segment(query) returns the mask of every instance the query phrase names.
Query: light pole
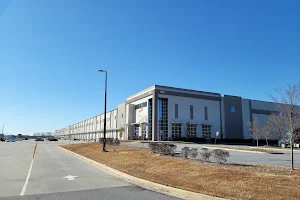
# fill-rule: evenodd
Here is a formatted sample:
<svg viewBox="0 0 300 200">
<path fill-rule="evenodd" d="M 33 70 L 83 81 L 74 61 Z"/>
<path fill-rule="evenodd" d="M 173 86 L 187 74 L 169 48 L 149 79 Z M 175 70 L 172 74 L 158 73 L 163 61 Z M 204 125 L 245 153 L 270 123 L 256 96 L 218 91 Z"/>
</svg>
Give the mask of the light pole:
<svg viewBox="0 0 300 200">
<path fill-rule="evenodd" d="M 107 91 L 107 71 L 103 70 L 98 70 L 98 72 L 105 72 L 105 90 L 104 105 L 104 129 L 103 134 L 104 132 L 103 143 L 103 150 L 101 151 L 106 152 L 108 151 L 105 149 L 106 141 L 106 107 Z"/>
</svg>

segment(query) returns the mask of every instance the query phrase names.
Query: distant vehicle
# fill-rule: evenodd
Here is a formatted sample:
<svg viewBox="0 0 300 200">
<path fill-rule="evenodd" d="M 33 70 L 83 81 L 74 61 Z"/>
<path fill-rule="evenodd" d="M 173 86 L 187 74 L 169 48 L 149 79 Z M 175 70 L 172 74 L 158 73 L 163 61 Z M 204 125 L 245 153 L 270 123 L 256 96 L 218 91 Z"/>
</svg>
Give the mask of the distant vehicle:
<svg viewBox="0 0 300 200">
<path fill-rule="evenodd" d="M 7 142 L 16 142 L 16 139 L 12 138 L 10 138 L 5 141 Z"/>
<path fill-rule="evenodd" d="M 49 141 L 58 141 L 58 139 L 54 138 L 50 138 Z"/>
<path fill-rule="evenodd" d="M 291 135 L 288 131 L 285 135 L 285 138 L 282 139 L 278 141 L 278 146 L 283 148 L 290 147 L 290 139 Z M 299 140 L 295 140 L 294 142 L 294 146 L 295 148 L 299 148 L 300 146 L 300 142 Z M 300 129 L 299 129 L 294 132 L 296 132 L 300 133 Z"/>
<path fill-rule="evenodd" d="M 79 141 L 80 140 L 76 138 L 72 139 L 75 141 Z"/>
<path fill-rule="evenodd" d="M 26 138 L 23 139 L 28 140 L 30 139 L 26 137 Z"/>
<path fill-rule="evenodd" d="M 36 138 L 35 141 L 44 141 L 44 139 L 42 138 Z"/>
<path fill-rule="evenodd" d="M 4 138 L 0 138 L 1 143 L 2 142 L 5 142 L 5 139 Z"/>
</svg>

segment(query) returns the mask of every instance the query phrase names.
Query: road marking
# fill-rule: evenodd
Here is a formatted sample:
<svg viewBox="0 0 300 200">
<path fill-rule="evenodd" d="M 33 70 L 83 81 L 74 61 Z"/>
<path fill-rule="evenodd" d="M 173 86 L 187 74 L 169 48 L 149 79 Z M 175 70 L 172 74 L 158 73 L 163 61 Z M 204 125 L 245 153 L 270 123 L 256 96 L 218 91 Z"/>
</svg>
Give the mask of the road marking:
<svg viewBox="0 0 300 200">
<path fill-rule="evenodd" d="M 68 175 L 62 178 L 67 178 L 69 180 L 75 180 L 75 177 L 79 177 L 77 176 Z"/>
<path fill-rule="evenodd" d="M 32 159 L 32 160 L 27 176 L 21 192 L 20 195 L 21 196 L 23 196 L 25 194 L 26 190 L 28 184 L 32 169 L 34 161 L 36 150 L 37 146 L 37 142 L 34 148 Z"/>
<path fill-rule="evenodd" d="M 34 158 L 37 146 L 37 143 L 36 143 L 33 154 L 33 160 Z"/>
<path fill-rule="evenodd" d="M 34 160 L 33 158 L 32 161 L 27 175 L 26 180 L 23 187 L 21 192 L 20 195 L 21 196 L 23 196 L 25 194 L 26 188 L 27 187 L 31 172 Z"/>
</svg>

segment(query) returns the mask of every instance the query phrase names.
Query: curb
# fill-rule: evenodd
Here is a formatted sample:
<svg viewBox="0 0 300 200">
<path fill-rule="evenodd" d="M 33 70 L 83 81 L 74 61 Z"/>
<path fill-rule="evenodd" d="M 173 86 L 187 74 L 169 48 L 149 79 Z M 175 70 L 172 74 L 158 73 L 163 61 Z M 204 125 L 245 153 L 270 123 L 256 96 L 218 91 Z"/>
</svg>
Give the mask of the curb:
<svg viewBox="0 0 300 200">
<path fill-rule="evenodd" d="M 275 149 L 270 148 L 258 147 L 251 147 L 249 148 L 256 149 L 261 149 L 275 151 L 291 151 L 290 148 L 289 148 L 283 149 L 285 148 L 279 149 L 277 149 L 273 148 Z M 294 147 L 294 152 L 300 152 L 300 149 L 295 149 Z"/>
<path fill-rule="evenodd" d="M 156 183 L 150 181 L 135 177 L 117 170 L 100 163 L 86 157 L 80 155 L 64 148 L 60 147 L 62 149 L 76 156 L 93 165 L 98 168 L 115 177 L 120 178 L 127 182 L 137 186 L 140 187 L 153 191 L 171 196 L 184 199 L 195 200 L 227 200 L 224 198 L 220 198 L 198 193 L 175 188 Z"/>
<path fill-rule="evenodd" d="M 230 151 L 244 152 L 253 153 L 257 153 L 262 154 L 267 153 L 269 152 L 265 152 L 251 151 L 246 150 L 232 149 L 220 147 L 212 147 L 204 146 L 201 148 L 214 149 L 222 149 Z"/>
</svg>

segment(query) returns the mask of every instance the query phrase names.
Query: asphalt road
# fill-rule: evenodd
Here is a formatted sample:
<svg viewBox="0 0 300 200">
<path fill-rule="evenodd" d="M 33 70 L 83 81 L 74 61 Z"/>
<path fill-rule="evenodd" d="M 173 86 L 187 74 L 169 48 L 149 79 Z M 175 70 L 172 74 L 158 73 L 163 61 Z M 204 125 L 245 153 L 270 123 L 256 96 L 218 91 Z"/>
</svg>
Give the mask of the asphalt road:
<svg viewBox="0 0 300 200">
<path fill-rule="evenodd" d="M 284 149 L 286 150 L 274 150 L 274 151 L 283 153 L 281 154 L 257 153 L 253 152 L 254 153 L 231 151 L 233 150 L 227 150 L 230 152 L 230 156 L 227 160 L 228 163 L 249 164 L 262 164 L 278 166 L 286 167 L 290 167 L 290 153 L 289 149 Z M 192 144 L 174 143 L 178 146 L 177 147 L 176 151 L 180 151 L 183 147 L 197 148 L 201 148 L 205 146 L 215 146 L 217 147 L 219 145 L 205 144 Z M 300 168 L 300 151 L 295 149 L 294 154 L 294 164 L 296 168 Z M 147 148 L 148 144 L 147 143 L 143 144 L 139 142 L 125 142 L 127 143 L 122 143 L 122 145 L 133 146 L 135 146 Z M 242 148 L 249 148 L 250 150 L 250 147 L 245 145 L 244 146 L 240 145 L 239 146 L 233 145 L 227 145 L 231 147 Z"/>
<path fill-rule="evenodd" d="M 90 199 L 157 199 L 170 200 L 176 198 L 140 188 L 130 184 L 120 179 L 114 177 L 59 148 L 58 145 L 68 141 L 50 142 L 38 142 L 35 157 L 32 166 L 30 175 L 27 186 L 26 181 L 32 161 L 32 156 L 36 142 L 32 141 L 20 141 L 13 143 L 0 143 L 0 157 L 1 161 L 0 168 L 0 199 Z M 23 190 L 25 196 L 20 196 Z M 67 176 L 73 180 L 68 180 Z"/>
</svg>

